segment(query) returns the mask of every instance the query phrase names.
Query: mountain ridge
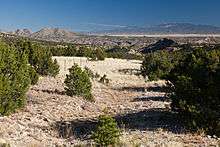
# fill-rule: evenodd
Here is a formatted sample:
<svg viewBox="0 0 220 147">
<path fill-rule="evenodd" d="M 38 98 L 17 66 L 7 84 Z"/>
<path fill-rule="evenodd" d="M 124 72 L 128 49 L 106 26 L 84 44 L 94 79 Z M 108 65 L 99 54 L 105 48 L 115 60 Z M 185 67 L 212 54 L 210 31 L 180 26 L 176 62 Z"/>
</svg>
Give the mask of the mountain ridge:
<svg viewBox="0 0 220 147">
<path fill-rule="evenodd" d="M 144 26 L 140 27 L 136 26 L 129 26 L 121 28 L 114 29 L 102 31 L 103 32 L 96 32 L 94 33 L 100 34 L 104 33 L 105 34 L 152 34 L 150 35 L 155 34 L 220 34 L 220 27 L 210 25 L 206 25 L 187 23 L 165 23 L 161 24 L 152 26 Z"/>
<path fill-rule="evenodd" d="M 102 35 L 110 35 L 108 36 L 115 35 L 124 36 L 129 35 L 133 36 L 132 35 L 136 36 L 139 35 L 143 36 L 147 36 L 147 35 L 155 37 L 159 36 L 160 37 L 164 35 L 172 35 L 174 36 L 180 34 L 187 35 L 188 33 L 188 37 L 195 35 L 193 34 L 201 35 L 201 34 L 205 37 L 208 35 L 215 35 L 215 34 L 220 36 L 220 27 L 209 25 L 197 25 L 189 23 L 165 23 L 159 25 L 143 27 L 134 26 L 120 27 L 116 29 L 109 30 L 105 30 L 100 32 L 80 33 L 73 32 L 69 30 L 58 28 L 43 28 L 38 31 L 34 32 L 33 32 L 29 29 L 18 29 L 12 32 L 10 32 L 0 31 L 0 32 L 13 35 L 31 38 L 33 39 L 49 41 L 64 42 L 83 42 L 83 39 L 77 39 L 81 37 L 79 36 L 86 35 L 84 36 L 91 35 L 97 36 Z"/>
</svg>

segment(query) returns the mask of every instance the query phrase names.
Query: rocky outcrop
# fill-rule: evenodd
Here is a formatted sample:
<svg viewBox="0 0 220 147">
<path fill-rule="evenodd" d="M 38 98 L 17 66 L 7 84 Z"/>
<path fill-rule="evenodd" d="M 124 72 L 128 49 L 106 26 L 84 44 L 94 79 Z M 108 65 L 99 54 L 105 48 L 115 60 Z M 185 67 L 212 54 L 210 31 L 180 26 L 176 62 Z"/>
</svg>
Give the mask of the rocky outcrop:
<svg viewBox="0 0 220 147">
<path fill-rule="evenodd" d="M 172 51 L 172 47 L 177 46 L 177 43 L 174 41 L 170 39 L 165 38 L 163 39 L 162 39 L 153 44 L 150 45 L 141 49 L 140 52 L 143 53 L 147 53 L 154 52 L 160 50 L 169 49 L 169 50 L 171 49 Z"/>
<path fill-rule="evenodd" d="M 28 37 L 32 34 L 31 30 L 27 29 L 18 29 L 12 34 L 20 36 Z"/>
<path fill-rule="evenodd" d="M 63 41 L 67 42 L 75 38 L 76 37 L 76 33 L 71 32 L 67 30 L 56 28 L 43 28 L 45 29 L 41 29 L 41 30 L 30 35 L 31 38 L 43 40 L 56 41 Z"/>
</svg>

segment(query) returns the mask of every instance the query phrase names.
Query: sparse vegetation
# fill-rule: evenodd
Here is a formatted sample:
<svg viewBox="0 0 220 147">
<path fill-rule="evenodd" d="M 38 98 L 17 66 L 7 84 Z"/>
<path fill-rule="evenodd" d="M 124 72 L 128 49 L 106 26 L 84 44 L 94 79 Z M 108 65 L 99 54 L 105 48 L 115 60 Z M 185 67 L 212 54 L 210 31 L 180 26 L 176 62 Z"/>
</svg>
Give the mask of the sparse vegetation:
<svg viewBox="0 0 220 147">
<path fill-rule="evenodd" d="M 171 131 L 182 130 L 182 124 L 175 120 L 178 113 L 182 122 L 185 121 L 189 129 L 201 133 L 205 132 L 213 136 L 208 137 L 202 134 L 199 138 L 195 135 L 187 136 L 188 134 L 183 135 L 184 140 L 189 141 L 183 145 L 191 144 L 196 145 L 201 141 L 201 145 L 216 144 L 217 137 L 220 129 L 219 122 L 219 98 L 220 56 L 219 47 L 213 47 L 207 46 L 207 50 L 202 49 L 198 50 L 193 49 L 191 45 L 183 47 L 181 51 L 177 48 L 166 51 L 162 51 L 158 50 L 153 53 L 148 53 L 142 65 L 142 75 L 147 77 L 151 80 L 163 79 L 169 81 L 170 86 L 163 89 L 164 81 L 147 83 L 153 87 L 144 87 L 144 78 L 132 76 L 139 74 L 139 61 L 131 61 L 112 59 L 99 62 L 90 62 L 93 61 L 102 60 L 106 57 L 122 58 L 129 59 L 142 59 L 142 55 L 127 46 L 123 47 L 112 47 L 62 43 L 39 43 L 38 41 L 30 42 L 26 40 L 19 43 L 15 42 L 11 42 L 7 45 L 1 44 L 5 50 L 1 50 L 0 69 L 0 87 L 0 111 L 1 115 L 7 115 L 24 106 L 26 99 L 25 95 L 30 84 L 36 84 L 40 75 L 47 76 L 55 76 L 59 73 L 59 68 L 56 60 L 52 60 L 52 55 L 65 56 L 74 56 L 87 57 L 90 61 L 86 59 L 73 61 L 81 65 L 89 65 L 83 69 L 75 64 L 71 69 L 65 80 L 65 92 L 63 89 L 63 82 L 61 78 L 66 71 L 66 66 L 62 70 L 61 76 L 56 78 L 43 77 L 39 83 L 31 88 L 27 93 L 30 104 L 23 110 L 9 117 L 2 117 L 2 127 L 4 132 L 13 143 L 18 141 L 22 145 L 27 135 L 33 135 L 33 130 L 29 127 L 30 119 L 33 124 L 41 123 L 43 118 L 44 123 L 50 124 L 52 120 L 56 120 L 55 124 L 51 124 L 51 128 L 58 129 L 51 132 L 53 136 L 49 136 L 47 130 L 43 129 L 38 130 L 43 134 L 36 139 L 48 141 L 56 139 L 59 144 L 63 143 L 68 145 L 72 143 L 62 139 L 71 137 L 74 143 L 76 140 L 87 144 L 87 136 L 89 138 L 96 124 L 93 118 L 101 113 L 116 114 L 117 121 L 126 133 L 121 137 L 127 144 L 120 144 L 125 146 L 132 144 L 129 139 L 124 137 L 138 138 L 144 136 L 140 140 L 140 145 L 145 145 L 145 142 L 153 143 L 148 139 L 151 129 L 157 134 L 151 138 L 161 142 L 160 136 L 164 137 L 163 131 L 170 131 L 164 136 L 169 137 L 170 133 L 174 138 L 171 142 L 183 134 L 176 135 Z M 111 116 L 100 116 L 97 128 L 92 134 L 93 141 L 99 146 L 117 146 L 121 134 L 116 122 Z M 80 96 L 90 101 L 94 99 L 91 93 L 92 85 L 90 78 L 95 80 L 104 84 L 110 83 L 107 74 L 111 79 L 111 87 L 107 87 L 100 84 L 94 86 L 94 96 L 97 96 L 96 103 L 92 103 L 83 101 L 78 97 L 72 98 L 65 95 L 74 96 Z M 172 90 L 169 96 L 172 100 L 172 106 L 163 95 L 167 90 Z M 22 132 L 25 137 L 20 140 L 13 135 L 9 135 L 16 129 L 16 134 Z M 39 114 L 43 116 L 32 119 L 32 114 Z M 130 129 L 138 130 L 134 133 L 126 134 Z M 21 124 L 26 128 L 21 130 L 16 128 Z M 71 62 L 67 65 L 69 66 L 75 58 L 69 58 Z M 53 138 L 58 134 L 62 138 Z M 101 77 L 96 71 L 101 72 Z M 156 91 L 152 96 L 151 91 Z M 62 111 L 54 111 L 55 105 L 57 110 Z M 175 114 L 170 110 L 171 106 Z M 48 112 L 52 114 L 48 118 Z M 148 131 L 137 131 L 144 129 Z M 53 127 L 59 124 L 60 127 Z M 61 104 L 60 100 L 65 100 Z M 136 98 L 130 99 L 131 96 Z M 101 67 L 103 71 L 99 71 Z M 34 110 L 32 107 L 34 103 Z M 61 121 L 57 120 L 59 117 Z M 72 117 L 70 121 L 68 119 Z"/>
<path fill-rule="evenodd" d="M 88 74 L 87 71 L 83 70 L 76 64 L 70 68 L 69 71 L 69 75 L 66 75 L 66 77 L 65 82 L 64 80 L 65 86 L 66 94 L 70 96 L 75 96 L 73 95 L 81 96 L 88 100 L 92 101 L 93 99 L 93 97 L 91 93 L 92 85 Z"/>
<path fill-rule="evenodd" d="M 96 143 L 101 146 L 106 146 L 113 145 L 117 143 L 118 143 L 120 135 L 120 131 L 115 120 L 111 117 L 106 115 L 103 115 L 99 117 L 98 124 L 96 130 L 92 133 L 92 137 L 91 137 L 94 141 Z"/>
</svg>

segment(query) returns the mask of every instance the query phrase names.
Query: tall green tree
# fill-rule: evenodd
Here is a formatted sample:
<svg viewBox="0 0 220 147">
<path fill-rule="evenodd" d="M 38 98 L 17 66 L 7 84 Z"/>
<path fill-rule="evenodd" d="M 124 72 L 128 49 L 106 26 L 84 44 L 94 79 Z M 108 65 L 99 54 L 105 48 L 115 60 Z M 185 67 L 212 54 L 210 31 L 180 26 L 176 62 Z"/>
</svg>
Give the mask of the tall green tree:
<svg viewBox="0 0 220 147">
<path fill-rule="evenodd" d="M 7 45 L 3 43 L 0 43 L 0 114 L 5 115 L 7 115 L 13 112 L 18 108 L 23 107 L 26 101 L 26 95 L 25 95 L 29 87 L 31 81 L 30 79 L 29 70 L 30 66 L 28 64 L 28 57 L 26 53 L 25 55 L 25 51 L 20 52 L 14 48 Z"/>
</svg>

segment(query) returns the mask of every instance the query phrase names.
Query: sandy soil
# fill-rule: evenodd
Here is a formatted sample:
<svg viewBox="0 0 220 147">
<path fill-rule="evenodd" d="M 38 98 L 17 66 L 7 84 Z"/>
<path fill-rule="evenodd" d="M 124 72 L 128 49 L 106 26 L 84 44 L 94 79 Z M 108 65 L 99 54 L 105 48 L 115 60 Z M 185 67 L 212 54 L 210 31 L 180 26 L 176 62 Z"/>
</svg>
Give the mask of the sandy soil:
<svg viewBox="0 0 220 147">
<path fill-rule="evenodd" d="M 37 85 L 31 87 L 27 94 L 28 98 L 26 107 L 10 116 L 4 117 L 0 117 L 0 134 L 1 138 L 0 142 L 7 142 L 14 146 L 22 147 L 25 146 L 64 146 L 87 145 L 91 143 L 89 136 L 97 121 L 96 119 L 99 115 L 107 113 L 112 115 L 117 121 L 120 127 L 123 131 L 121 141 L 124 146 L 133 146 L 137 145 L 144 146 L 171 146 L 175 147 L 182 146 L 218 146 L 218 139 L 200 134 L 194 134 L 187 132 L 178 120 L 175 113 L 172 113 L 169 109 L 169 101 L 160 87 L 165 83 L 162 81 L 155 83 L 145 83 L 143 78 L 130 74 L 134 71 L 140 69 L 140 61 L 132 61 L 112 59 L 107 59 L 103 61 L 94 62 L 88 61 L 84 58 L 73 58 L 55 57 L 61 66 L 61 73 L 55 78 L 45 77 L 41 78 Z M 111 81 L 108 86 L 102 84 L 93 80 L 93 94 L 96 100 L 94 103 L 88 102 L 79 97 L 69 97 L 64 94 L 64 87 L 63 80 L 68 71 L 67 69 L 72 66 L 75 62 L 84 67 L 85 65 L 101 75 L 106 74 Z"/>
</svg>

